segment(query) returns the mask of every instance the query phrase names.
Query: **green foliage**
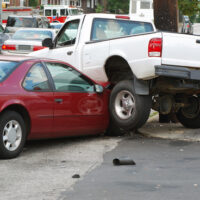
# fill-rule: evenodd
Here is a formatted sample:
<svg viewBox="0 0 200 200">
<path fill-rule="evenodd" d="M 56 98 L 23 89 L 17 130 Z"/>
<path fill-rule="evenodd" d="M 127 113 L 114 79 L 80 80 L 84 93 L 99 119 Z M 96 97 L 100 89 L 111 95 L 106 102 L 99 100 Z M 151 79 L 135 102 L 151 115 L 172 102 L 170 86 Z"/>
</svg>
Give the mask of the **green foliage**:
<svg viewBox="0 0 200 200">
<path fill-rule="evenodd" d="M 102 13 L 103 11 L 103 6 L 99 4 L 98 4 L 95 10 L 97 14 L 98 13 Z"/>
<path fill-rule="evenodd" d="M 178 0 L 178 2 L 179 8 L 182 14 L 185 15 L 192 16 L 196 14 L 200 11 L 200 1 L 198 0 Z"/>
<path fill-rule="evenodd" d="M 29 6 L 33 7 L 37 7 L 38 5 L 38 0 L 29 0 Z"/>
<path fill-rule="evenodd" d="M 44 6 L 42 5 L 40 5 L 40 10 L 44 10 Z"/>
<path fill-rule="evenodd" d="M 112 13 L 117 13 L 128 14 L 129 8 L 129 0 L 108 0 L 108 11 L 110 11 Z"/>
</svg>

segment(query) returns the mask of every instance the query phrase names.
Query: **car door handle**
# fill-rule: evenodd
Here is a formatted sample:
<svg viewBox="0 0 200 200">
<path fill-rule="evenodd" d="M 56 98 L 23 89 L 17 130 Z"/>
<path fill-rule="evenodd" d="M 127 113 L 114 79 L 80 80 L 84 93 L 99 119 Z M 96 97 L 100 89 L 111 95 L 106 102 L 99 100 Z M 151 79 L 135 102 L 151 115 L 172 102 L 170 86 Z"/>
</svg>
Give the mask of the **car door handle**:
<svg viewBox="0 0 200 200">
<path fill-rule="evenodd" d="M 200 44 L 200 39 L 198 39 L 197 38 L 196 43 Z"/>
<path fill-rule="evenodd" d="M 73 51 L 69 51 L 68 50 L 67 55 L 72 55 L 73 53 Z"/>
<path fill-rule="evenodd" d="M 58 103 L 62 103 L 63 101 L 63 99 L 55 99 L 55 102 Z"/>
</svg>

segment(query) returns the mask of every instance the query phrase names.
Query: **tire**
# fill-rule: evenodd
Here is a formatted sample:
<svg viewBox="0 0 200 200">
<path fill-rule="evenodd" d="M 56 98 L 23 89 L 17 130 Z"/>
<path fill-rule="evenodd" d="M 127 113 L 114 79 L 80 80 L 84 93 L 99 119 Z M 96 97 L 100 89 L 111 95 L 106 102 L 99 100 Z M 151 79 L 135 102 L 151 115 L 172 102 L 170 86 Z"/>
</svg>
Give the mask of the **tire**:
<svg viewBox="0 0 200 200">
<path fill-rule="evenodd" d="M 163 115 L 165 114 L 159 114 L 159 123 L 170 123 L 170 115 L 169 114 Z"/>
<path fill-rule="evenodd" d="M 144 96 L 135 94 L 133 82 L 133 80 L 126 80 L 118 83 L 113 89 L 111 93 L 110 100 L 109 108 L 112 121 L 119 126 L 119 127 L 129 131 L 132 130 L 139 128 L 144 125 L 148 118 L 150 113 L 152 101 L 151 96 L 148 95 Z"/>
<path fill-rule="evenodd" d="M 122 136 L 127 132 L 121 128 L 117 125 L 111 120 L 110 121 L 109 126 L 105 134 L 107 136 L 115 136 L 113 137 L 118 136 Z"/>
<path fill-rule="evenodd" d="M 199 97 L 193 96 L 191 97 L 190 97 L 188 101 L 190 102 L 190 106 L 189 106 L 185 108 L 180 108 L 176 115 L 178 120 L 184 127 L 189 128 L 195 129 L 200 128 L 200 101 Z"/>
<path fill-rule="evenodd" d="M 26 128 L 25 123 L 21 115 L 14 111 L 7 111 L 1 115 L 0 118 L 0 158 L 9 159 L 17 157 L 22 151 L 25 144 L 27 134 L 26 132 Z"/>
</svg>

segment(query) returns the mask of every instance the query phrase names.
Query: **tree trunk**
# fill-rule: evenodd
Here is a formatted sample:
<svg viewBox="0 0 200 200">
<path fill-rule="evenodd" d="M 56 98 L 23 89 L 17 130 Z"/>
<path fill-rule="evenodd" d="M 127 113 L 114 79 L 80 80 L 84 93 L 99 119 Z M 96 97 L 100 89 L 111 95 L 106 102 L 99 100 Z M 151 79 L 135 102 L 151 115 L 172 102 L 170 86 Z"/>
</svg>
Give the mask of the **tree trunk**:
<svg viewBox="0 0 200 200">
<path fill-rule="evenodd" d="M 87 12 L 87 0 L 82 0 L 82 9 L 85 11 L 83 12 Z"/>
<path fill-rule="evenodd" d="M 167 31 L 178 32 L 178 0 L 154 0 L 154 21 L 155 25 L 158 30 Z"/>
</svg>

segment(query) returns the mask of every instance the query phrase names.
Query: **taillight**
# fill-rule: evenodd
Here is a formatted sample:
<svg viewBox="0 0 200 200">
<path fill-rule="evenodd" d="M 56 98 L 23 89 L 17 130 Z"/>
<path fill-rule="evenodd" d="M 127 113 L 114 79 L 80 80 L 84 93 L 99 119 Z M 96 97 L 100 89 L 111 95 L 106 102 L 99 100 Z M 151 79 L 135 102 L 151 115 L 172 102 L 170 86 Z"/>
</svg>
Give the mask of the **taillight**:
<svg viewBox="0 0 200 200">
<path fill-rule="evenodd" d="M 161 57 L 162 55 L 162 38 L 154 38 L 149 41 L 148 52 L 148 56 L 151 57 Z"/>
<path fill-rule="evenodd" d="M 7 45 L 3 44 L 2 46 L 2 50 L 16 50 L 16 45 Z"/>
<path fill-rule="evenodd" d="M 40 46 L 33 46 L 33 51 L 37 51 L 45 48 L 46 47 Z"/>
</svg>

